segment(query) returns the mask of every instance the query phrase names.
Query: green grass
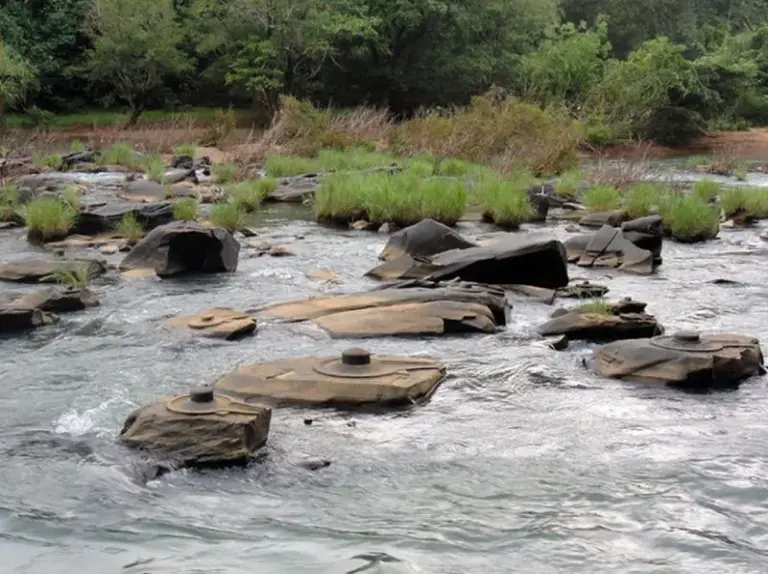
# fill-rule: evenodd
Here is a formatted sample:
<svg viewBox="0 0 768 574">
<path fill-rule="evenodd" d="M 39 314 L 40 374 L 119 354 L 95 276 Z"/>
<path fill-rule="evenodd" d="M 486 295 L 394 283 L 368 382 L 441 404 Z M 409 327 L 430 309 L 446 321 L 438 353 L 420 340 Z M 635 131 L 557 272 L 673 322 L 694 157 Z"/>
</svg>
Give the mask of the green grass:
<svg viewBox="0 0 768 574">
<path fill-rule="evenodd" d="M 747 181 L 748 172 L 747 167 L 744 163 L 740 163 L 734 170 L 733 174 L 735 178 L 739 181 Z"/>
<path fill-rule="evenodd" d="M 78 212 L 81 206 L 80 196 L 78 190 L 75 186 L 70 185 L 64 188 L 60 193 L 61 198 L 71 207 L 73 211 Z"/>
<path fill-rule="evenodd" d="M 720 206 L 726 218 L 739 217 L 760 219 L 768 217 L 768 190 L 760 188 L 748 188 L 738 187 L 723 190 L 720 194 Z"/>
<path fill-rule="evenodd" d="M 74 224 L 78 213 L 66 202 L 52 197 L 43 197 L 31 201 L 25 208 L 25 218 L 29 232 L 45 241 L 58 238 L 65 237 Z"/>
<path fill-rule="evenodd" d="M 580 184 L 586 181 L 586 176 L 584 172 L 580 170 L 571 170 L 562 174 L 557 180 L 554 185 L 556 194 L 562 197 L 574 199 L 577 196 Z"/>
<path fill-rule="evenodd" d="M 128 240 L 129 244 L 135 244 L 144 236 L 145 230 L 139 221 L 138 221 L 133 213 L 127 213 L 118 224 L 116 228 L 116 232 Z"/>
<path fill-rule="evenodd" d="M 694 195 L 683 195 L 681 196 L 671 196 L 661 205 L 661 214 L 664 219 L 665 227 L 672 238 L 678 241 L 690 243 L 704 240 L 716 237 L 719 230 L 719 208 L 706 202 Z"/>
<path fill-rule="evenodd" d="M 240 229 L 243 225 L 245 212 L 241 205 L 233 203 L 222 203 L 214 206 L 210 214 L 210 219 L 212 223 L 232 233 Z"/>
<path fill-rule="evenodd" d="M 316 157 L 308 157 L 289 155 L 272 155 L 267 157 L 265 164 L 265 169 L 268 176 L 273 177 L 285 177 L 322 172 L 355 171 L 390 165 L 395 161 L 395 157 L 379 152 L 371 152 L 364 148 L 352 148 L 348 150 L 323 149 L 319 151 Z"/>
<path fill-rule="evenodd" d="M 123 142 L 117 142 L 107 148 L 103 149 L 99 158 L 99 165 L 117 165 L 138 171 L 144 167 L 144 158 L 135 152 L 130 144 Z"/>
<path fill-rule="evenodd" d="M 173 205 L 173 217 L 175 220 L 186 221 L 193 221 L 197 219 L 198 213 L 198 201 L 191 197 L 186 197 L 176 201 Z"/>
<path fill-rule="evenodd" d="M 646 216 L 650 214 L 654 208 L 658 209 L 661 199 L 667 192 L 665 188 L 662 184 L 654 183 L 638 183 L 630 186 L 626 191 L 623 197 L 623 208 L 629 217 L 633 219 Z"/>
<path fill-rule="evenodd" d="M 485 218 L 506 229 L 513 230 L 519 229 L 521 224 L 533 218 L 535 211 L 525 190 L 529 187 L 534 178 L 528 174 L 520 174 L 512 178 L 505 178 L 499 175 L 484 178 L 478 182 L 473 191 L 477 196 Z"/>
<path fill-rule="evenodd" d="M 726 218 L 730 218 L 737 215 L 748 215 L 746 212 L 746 192 L 741 188 L 730 188 L 722 191 L 719 195 L 720 208 L 721 208 Z"/>
<path fill-rule="evenodd" d="M 146 157 L 145 166 L 146 173 L 149 180 L 163 184 L 166 168 L 161 155 L 153 154 Z"/>
<path fill-rule="evenodd" d="M 745 207 L 748 214 L 753 217 L 759 219 L 768 218 L 768 189 L 762 188 L 748 188 L 750 187 L 744 189 L 745 195 Z"/>
<path fill-rule="evenodd" d="M 288 155 L 272 155 L 267 157 L 265 164 L 265 170 L 267 175 L 271 177 L 285 177 L 304 174 L 319 171 L 319 165 L 316 158 L 311 158 Z"/>
<path fill-rule="evenodd" d="M 51 168 L 55 170 L 59 170 L 62 166 L 62 156 L 58 154 L 48 154 L 50 155 L 35 156 L 35 164 L 38 166 Z"/>
<path fill-rule="evenodd" d="M 15 211 L 19 206 L 19 197 L 17 184 L 13 183 L 8 183 L 0 187 L 0 222 L 14 221 L 15 217 Z"/>
<path fill-rule="evenodd" d="M 463 182 L 452 178 L 422 178 L 417 172 L 403 171 L 391 175 L 385 172 L 356 173 L 352 172 L 335 174 L 325 178 L 315 195 L 315 215 L 318 220 L 339 223 L 348 223 L 358 219 L 365 219 L 374 224 L 391 222 L 403 227 L 417 222 L 425 218 L 431 218 L 448 225 L 454 225 L 464 213 L 467 201 L 467 193 Z"/>
<path fill-rule="evenodd" d="M 276 179 L 270 178 L 255 180 L 249 180 L 233 184 L 225 189 L 230 201 L 239 205 L 247 212 L 256 210 L 267 196 L 268 194 L 277 189 L 279 183 Z"/>
<path fill-rule="evenodd" d="M 586 314 L 612 315 L 614 307 L 613 304 L 602 299 L 595 299 L 581 304 L 578 309 L 581 314 Z"/>
<path fill-rule="evenodd" d="M 83 152 L 87 150 L 87 145 L 80 140 L 74 140 L 70 142 L 70 146 L 69 148 L 70 152 L 75 153 Z"/>
<path fill-rule="evenodd" d="M 235 178 L 238 171 L 238 165 L 231 163 L 219 163 L 213 165 L 211 169 L 215 181 L 220 184 L 225 184 L 234 181 Z"/>
<path fill-rule="evenodd" d="M 64 285 L 71 289 L 83 289 L 87 288 L 90 282 L 90 276 L 89 265 L 85 263 L 69 268 L 61 268 L 54 273 L 54 277 L 57 283 Z"/>
<path fill-rule="evenodd" d="M 177 146 L 173 148 L 173 153 L 176 155 L 186 155 L 190 156 L 194 158 L 197 146 L 195 143 L 185 143 Z"/>
<path fill-rule="evenodd" d="M 597 185 L 585 191 L 582 197 L 582 202 L 589 212 L 603 212 L 615 210 L 621 208 L 621 197 L 618 190 L 614 187 L 609 185 Z"/>
<path fill-rule="evenodd" d="M 706 202 L 714 201 L 719 195 L 721 190 L 721 185 L 717 182 L 712 180 L 704 179 L 693 184 L 691 193 Z"/>
</svg>

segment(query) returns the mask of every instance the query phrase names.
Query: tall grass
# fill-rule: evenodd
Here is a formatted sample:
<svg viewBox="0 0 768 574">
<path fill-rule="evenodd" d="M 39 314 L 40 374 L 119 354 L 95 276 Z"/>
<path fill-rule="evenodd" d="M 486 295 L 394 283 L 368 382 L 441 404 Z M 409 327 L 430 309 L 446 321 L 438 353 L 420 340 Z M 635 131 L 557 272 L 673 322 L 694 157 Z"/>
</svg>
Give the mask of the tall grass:
<svg viewBox="0 0 768 574">
<path fill-rule="evenodd" d="M 65 237 L 74 224 L 78 213 L 67 203 L 58 199 L 49 197 L 44 197 L 33 200 L 27 205 L 24 213 L 30 237 L 44 241 Z"/>
<path fill-rule="evenodd" d="M 225 184 L 234 181 L 238 170 L 238 165 L 231 163 L 219 163 L 212 166 L 211 170 L 215 181 L 220 184 Z"/>
<path fill-rule="evenodd" d="M 271 178 L 263 178 L 265 179 L 243 181 L 229 186 L 225 189 L 230 201 L 239 205 L 246 211 L 255 211 L 267 196 L 278 187 L 278 180 Z"/>
<path fill-rule="evenodd" d="M 123 236 L 131 245 L 138 243 L 144 235 L 145 231 L 140 222 L 138 221 L 133 213 L 127 213 L 122 219 L 117 226 L 116 231 L 119 235 Z"/>
<path fill-rule="evenodd" d="M 64 188 L 60 193 L 61 198 L 76 212 L 80 211 L 81 205 L 80 196 L 78 190 L 75 186 L 70 185 Z"/>
<path fill-rule="evenodd" d="M 265 169 L 268 176 L 273 177 L 284 177 L 321 172 L 350 171 L 367 169 L 389 165 L 394 161 L 394 157 L 380 152 L 372 152 L 363 148 L 353 148 L 348 150 L 326 149 L 320 150 L 315 157 L 306 157 L 291 155 L 271 155 L 266 158 Z"/>
<path fill-rule="evenodd" d="M 623 209 L 631 219 L 647 216 L 654 208 L 658 210 L 660 206 L 660 201 L 667 191 L 662 184 L 654 183 L 638 183 L 629 187 L 626 191 L 623 198 Z"/>
<path fill-rule="evenodd" d="M 184 143 L 174 147 L 173 150 L 174 155 L 186 155 L 190 156 L 194 158 L 197 147 L 195 143 Z"/>
<path fill-rule="evenodd" d="M 90 266 L 86 262 L 72 267 L 63 267 L 57 270 L 54 274 L 54 278 L 57 283 L 65 285 L 70 289 L 83 289 L 87 288 L 90 282 Z"/>
<path fill-rule="evenodd" d="M 581 170 L 569 170 L 557 178 L 554 185 L 556 194 L 562 197 L 574 199 L 577 197 L 579 186 L 586 181 L 586 174 Z"/>
<path fill-rule="evenodd" d="M 144 158 L 135 152 L 130 144 L 125 142 L 117 142 L 102 150 L 99 159 L 99 164 L 104 165 L 117 165 L 138 171 L 143 168 Z"/>
<path fill-rule="evenodd" d="M 193 221 L 197 219 L 198 213 L 198 202 L 195 198 L 187 197 L 176 201 L 173 205 L 173 219 L 181 221 Z"/>
<path fill-rule="evenodd" d="M 221 203 L 214 206 L 210 214 L 210 219 L 215 225 L 233 233 L 243 227 L 245 211 L 240 205 L 233 203 Z"/>
<path fill-rule="evenodd" d="M 0 187 L 0 222 L 13 221 L 15 218 L 15 211 L 19 205 L 18 185 L 14 183 L 8 183 Z"/>
<path fill-rule="evenodd" d="M 505 178 L 500 175 L 482 178 L 473 189 L 477 196 L 483 212 L 484 219 L 491 221 L 497 225 L 506 229 L 513 230 L 519 229 L 521 224 L 531 219 L 535 215 L 535 211 L 525 190 L 529 187 L 534 179 L 531 174 L 519 174 L 511 178 Z"/>
<path fill-rule="evenodd" d="M 601 184 L 592 187 L 583 193 L 582 202 L 590 212 L 603 212 L 615 210 L 621 208 L 621 197 L 618 190 L 614 187 L 610 185 Z"/>
<path fill-rule="evenodd" d="M 708 203 L 694 195 L 669 196 L 661 205 L 661 214 L 664 219 L 665 228 L 673 239 L 681 242 L 692 243 L 716 237 L 719 230 L 719 210 L 717 206 Z"/>
<path fill-rule="evenodd" d="M 588 301 L 581 304 L 578 309 L 580 313 L 585 314 L 613 315 L 614 305 L 603 299 L 593 299 L 595 300 Z"/>
<path fill-rule="evenodd" d="M 165 165 L 162 157 L 158 154 L 153 154 L 146 157 L 145 164 L 146 173 L 149 180 L 162 184 L 164 181 L 165 171 Z"/>
<path fill-rule="evenodd" d="M 712 202 L 719 196 L 721 189 L 721 185 L 715 181 L 706 179 L 695 182 L 692 187 L 691 193 L 706 202 Z"/>
<path fill-rule="evenodd" d="M 723 190 L 720 194 L 720 206 L 726 218 L 731 218 L 735 217 L 749 219 L 756 219 L 768 217 L 768 190 L 760 188 L 747 188 L 738 187 Z"/>
</svg>

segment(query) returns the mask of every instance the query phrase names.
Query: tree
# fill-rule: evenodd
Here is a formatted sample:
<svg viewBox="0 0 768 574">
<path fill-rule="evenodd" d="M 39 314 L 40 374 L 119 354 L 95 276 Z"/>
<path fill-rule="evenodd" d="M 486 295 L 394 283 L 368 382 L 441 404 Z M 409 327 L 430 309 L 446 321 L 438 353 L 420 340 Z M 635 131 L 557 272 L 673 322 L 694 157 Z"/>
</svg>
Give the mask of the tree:
<svg viewBox="0 0 768 574">
<path fill-rule="evenodd" d="M 183 37 L 182 28 L 175 18 L 175 11 L 171 0 L 95 0 L 89 19 L 90 32 L 93 36 L 93 48 L 89 51 L 86 67 L 92 81 L 105 83 L 111 91 L 111 97 L 127 104 L 130 110 L 129 125 L 134 125 L 152 97 L 163 88 L 167 79 L 190 69 L 189 59 L 178 47 Z"/>
<path fill-rule="evenodd" d="M 4 114 L 5 106 L 14 105 L 23 99 L 29 86 L 36 80 L 35 69 L 25 60 L 18 55 L 0 39 L 0 124 L 4 122 Z"/>
</svg>

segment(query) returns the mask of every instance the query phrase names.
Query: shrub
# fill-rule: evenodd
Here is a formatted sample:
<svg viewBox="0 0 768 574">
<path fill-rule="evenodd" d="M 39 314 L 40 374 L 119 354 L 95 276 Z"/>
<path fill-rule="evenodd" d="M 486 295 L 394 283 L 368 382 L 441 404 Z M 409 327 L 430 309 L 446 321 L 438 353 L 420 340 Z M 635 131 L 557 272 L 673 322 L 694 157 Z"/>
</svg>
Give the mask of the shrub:
<svg viewBox="0 0 768 574">
<path fill-rule="evenodd" d="M 615 187 L 608 185 L 596 185 L 585 192 L 582 198 L 582 202 L 590 212 L 604 212 L 618 209 L 621 205 L 621 198 L 619 192 Z"/>
<path fill-rule="evenodd" d="M 583 314 L 589 314 L 612 315 L 614 311 L 614 306 L 609 302 L 602 299 L 594 299 L 594 300 L 583 303 L 578 308 L 579 312 Z"/>
<path fill-rule="evenodd" d="M 572 198 L 576 197 L 580 185 L 586 181 L 586 176 L 582 170 L 569 170 L 561 175 L 556 181 L 554 185 L 556 194 L 563 197 Z"/>
<path fill-rule="evenodd" d="M 768 217 L 768 190 L 757 188 L 739 188 L 726 189 L 720 193 L 720 206 L 726 218 L 748 219 Z"/>
<path fill-rule="evenodd" d="M 35 160 L 35 164 L 39 166 L 48 167 L 57 170 L 61 169 L 62 165 L 62 157 L 57 154 L 49 154 L 51 155 L 36 156 Z"/>
<path fill-rule="evenodd" d="M 748 215 L 755 218 L 768 218 L 768 189 L 762 188 L 745 188 L 745 208 Z"/>
<path fill-rule="evenodd" d="M 491 221 L 503 228 L 514 230 L 518 229 L 522 223 L 530 220 L 534 216 L 535 211 L 525 190 L 533 182 L 533 176 L 522 174 L 514 178 L 504 178 L 500 176 L 483 178 L 477 185 L 475 189 L 483 214 L 484 219 Z"/>
<path fill-rule="evenodd" d="M 81 205 L 80 198 L 78 190 L 75 186 L 69 186 L 65 187 L 61 192 L 60 195 L 63 200 L 76 212 L 80 210 Z"/>
<path fill-rule="evenodd" d="M 87 146 L 80 140 L 72 140 L 70 143 L 70 152 L 75 153 L 83 152 L 87 150 Z"/>
<path fill-rule="evenodd" d="M 146 157 L 145 166 L 147 176 L 149 180 L 159 183 L 163 183 L 165 174 L 165 165 L 161 155 L 153 154 Z"/>
<path fill-rule="evenodd" d="M 220 227 L 232 233 L 240 229 L 243 225 L 244 216 L 245 212 L 240 205 L 233 203 L 222 203 L 214 206 L 211 211 L 210 218 L 211 222 Z"/>
<path fill-rule="evenodd" d="M 658 209 L 661 198 L 666 192 L 665 186 L 657 183 L 639 183 L 630 186 L 626 191 L 623 200 L 623 208 L 627 215 L 632 219 L 648 215 L 654 208 Z"/>
<path fill-rule="evenodd" d="M 139 221 L 138 221 L 133 213 L 127 213 L 118 224 L 116 229 L 117 233 L 127 239 L 128 243 L 132 245 L 136 243 L 144 236 L 145 230 Z"/>
<path fill-rule="evenodd" d="M 118 142 L 101 151 L 99 162 L 102 165 L 118 165 L 135 170 L 140 170 L 143 166 L 144 161 L 141 155 L 135 152 L 130 144 L 123 142 Z"/>
<path fill-rule="evenodd" d="M 188 196 L 177 201 L 173 205 L 173 217 L 175 220 L 186 221 L 193 221 L 197 219 L 198 211 L 198 201 L 194 198 Z"/>
<path fill-rule="evenodd" d="M 225 110 L 221 109 L 215 110 L 213 118 L 209 122 L 201 139 L 201 144 L 208 146 L 218 146 L 226 140 L 234 131 L 236 127 L 237 119 L 236 115 L 233 109 L 230 108 Z"/>
<path fill-rule="evenodd" d="M 213 165 L 211 169 L 214 178 L 217 183 L 223 184 L 228 183 L 234 180 L 238 170 L 238 166 L 232 163 L 219 163 Z"/>
<path fill-rule="evenodd" d="M 246 211 L 253 211 L 257 209 L 270 192 L 274 191 L 278 186 L 278 180 L 271 178 L 264 178 L 264 179 L 244 181 L 227 187 L 226 192 L 229 197 L 230 201 L 239 205 Z"/>
<path fill-rule="evenodd" d="M 662 203 L 662 213 L 668 233 L 677 241 L 689 243 L 701 241 L 716 237 L 719 230 L 719 209 L 715 206 L 708 203 L 693 195 L 686 195 L 682 196 L 671 197 Z"/>
<path fill-rule="evenodd" d="M 704 179 L 697 182 L 692 186 L 692 194 L 706 202 L 713 202 L 718 196 L 722 186 L 716 181 Z"/>
<path fill-rule="evenodd" d="M 186 155 L 194 157 L 196 152 L 197 146 L 195 143 L 185 143 L 177 146 L 173 148 L 173 153 L 176 155 Z"/>
<path fill-rule="evenodd" d="M 76 211 L 67 203 L 58 199 L 49 197 L 42 197 L 32 201 L 26 206 L 25 217 L 30 237 L 44 241 L 65 237 L 74 224 L 77 216 Z"/>
</svg>

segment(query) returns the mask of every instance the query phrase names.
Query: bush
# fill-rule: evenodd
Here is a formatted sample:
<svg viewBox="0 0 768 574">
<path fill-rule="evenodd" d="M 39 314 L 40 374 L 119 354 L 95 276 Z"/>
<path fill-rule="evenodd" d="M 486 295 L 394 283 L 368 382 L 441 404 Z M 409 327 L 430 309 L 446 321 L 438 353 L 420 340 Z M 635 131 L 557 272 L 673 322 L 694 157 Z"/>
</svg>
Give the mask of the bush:
<svg viewBox="0 0 768 574">
<path fill-rule="evenodd" d="M 218 184 L 226 184 L 234 180 L 238 171 L 238 166 L 232 163 L 219 163 L 213 165 L 211 168 L 214 179 Z"/>
<path fill-rule="evenodd" d="M 271 178 L 245 181 L 226 187 L 226 192 L 230 201 L 239 205 L 247 212 L 256 210 L 267 196 L 278 187 L 278 180 Z"/>
<path fill-rule="evenodd" d="M 639 183 L 630 186 L 626 191 L 623 200 L 623 208 L 627 215 L 632 219 L 646 216 L 652 212 L 653 208 L 659 209 L 661 197 L 667 192 L 663 185 L 656 183 Z"/>
<path fill-rule="evenodd" d="M 127 240 L 130 245 L 136 244 L 144 235 L 145 231 L 140 222 L 138 221 L 133 213 L 127 213 L 117 225 L 116 232 Z"/>
<path fill-rule="evenodd" d="M 202 145 L 216 147 L 223 143 L 236 129 L 237 118 L 233 109 L 230 108 L 225 110 L 221 109 L 215 110 L 214 115 L 206 127 L 205 132 L 201 140 Z"/>
<path fill-rule="evenodd" d="M 696 196 L 700 199 L 706 202 L 712 202 L 719 196 L 721 189 L 720 183 L 707 179 L 696 182 L 692 187 L 692 194 Z"/>
<path fill-rule="evenodd" d="M 198 201 L 190 196 L 176 201 L 173 205 L 173 217 L 175 220 L 186 221 L 193 221 L 197 219 L 198 213 Z"/>
<path fill-rule="evenodd" d="M 520 225 L 529 220 L 535 215 L 535 211 L 525 190 L 534 181 L 532 176 L 523 174 L 513 178 L 504 178 L 500 176 L 485 178 L 478 183 L 475 190 L 483 212 L 484 219 L 506 229 L 514 230 L 519 229 Z"/>
<path fill-rule="evenodd" d="M 670 197 L 663 202 L 661 215 L 664 219 L 666 229 L 673 239 L 682 242 L 691 243 L 713 238 L 717 236 L 719 229 L 719 209 L 694 195 L 683 195 L 685 196 Z"/>
<path fill-rule="evenodd" d="M 194 143 L 185 143 L 177 146 L 173 148 L 173 153 L 176 155 L 186 155 L 190 156 L 194 158 L 196 153 L 197 145 Z"/>
<path fill-rule="evenodd" d="M 67 203 L 55 198 L 44 197 L 33 200 L 26 206 L 25 217 L 30 239 L 44 241 L 59 239 L 65 237 L 74 224 L 78 213 Z"/>
<path fill-rule="evenodd" d="M 211 212 L 210 217 L 211 222 L 220 227 L 232 233 L 239 230 L 243 225 L 245 212 L 240 205 L 233 203 L 222 203 L 214 206 Z"/>
<path fill-rule="evenodd" d="M 582 202 L 590 212 L 604 212 L 619 209 L 621 205 L 621 198 L 619 192 L 615 187 L 608 185 L 596 185 L 585 192 L 582 198 Z"/>
<path fill-rule="evenodd" d="M 612 315 L 614 311 L 614 305 L 602 299 L 595 299 L 581 304 L 578 309 L 581 314 L 586 314 Z"/>
<path fill-rule="evenodd" d="M 739 188 L 726 189 L 720 193 L 720 206 L 726 218 L 734 218 L 738 220 L 746 220 L 763 218 L 768 217 L 768 190 L 760 188 Z"/>
</svg>

